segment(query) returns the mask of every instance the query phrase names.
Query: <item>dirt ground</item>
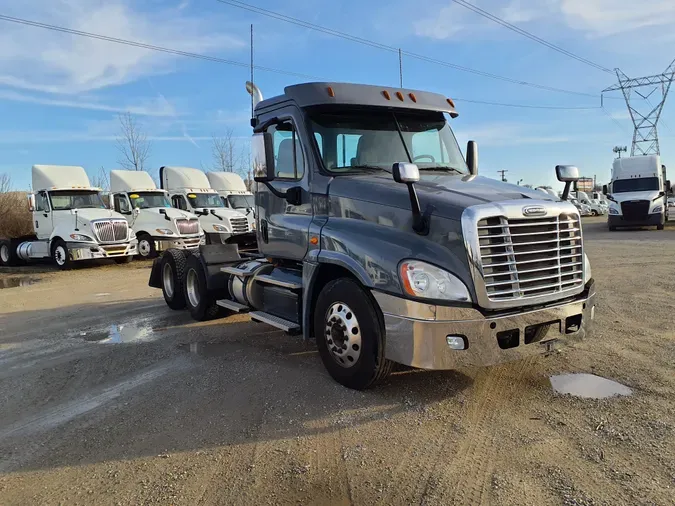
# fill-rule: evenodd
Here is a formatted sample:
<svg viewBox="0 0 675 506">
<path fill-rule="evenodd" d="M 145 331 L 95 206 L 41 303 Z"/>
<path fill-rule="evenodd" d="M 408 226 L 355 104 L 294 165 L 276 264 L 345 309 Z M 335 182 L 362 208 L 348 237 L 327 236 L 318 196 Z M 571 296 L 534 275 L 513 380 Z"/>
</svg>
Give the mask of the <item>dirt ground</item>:
<svg viewBox="0 0 675 506">
<path fill-rule="evenodd" d="M 664 231 L 644 230 L 608 232 L 603 218 L 584 220 L 585 240 L 599 294 L 594 335 L 575 347 L 551 357 L 540 356 L 492 368 L 437 372 L 399 372 L 373 390 L 355 393 L 336 384 L 325 372 L 314 346 L 238 316 L 198 325 L 185 312 L 170 311 L 158 290 L 147 287 L 150 263 L 90 266 L 63 273 L 47 267 L 0 270 L 0 287 L 24 281 L 24 286 L 0 290 L 0 504 L 18 504 L 441 504 L 570 505 L 673 504 L 675 481 L 675 223 Z M 630 396 L 596 400 L 556 394 L 549 384 L 551 374 L 589 372 L 620 382 L 634 390 Z"/>
</svg>

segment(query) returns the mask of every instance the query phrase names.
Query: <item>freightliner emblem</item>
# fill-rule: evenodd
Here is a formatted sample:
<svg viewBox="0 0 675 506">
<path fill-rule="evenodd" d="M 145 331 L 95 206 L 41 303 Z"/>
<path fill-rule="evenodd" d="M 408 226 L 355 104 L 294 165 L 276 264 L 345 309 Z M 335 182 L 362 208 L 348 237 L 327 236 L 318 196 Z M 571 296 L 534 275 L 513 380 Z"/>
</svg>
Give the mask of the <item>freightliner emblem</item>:
<svg viewBox="0 0 675 506">
<path fill-rule="evenodd" d="M 540 206 L 527 206 L 522 209 L 523 216 L 530 217 L 542 216 L 546 215 L 546 210 L 544 207 Z"/>
</svg>

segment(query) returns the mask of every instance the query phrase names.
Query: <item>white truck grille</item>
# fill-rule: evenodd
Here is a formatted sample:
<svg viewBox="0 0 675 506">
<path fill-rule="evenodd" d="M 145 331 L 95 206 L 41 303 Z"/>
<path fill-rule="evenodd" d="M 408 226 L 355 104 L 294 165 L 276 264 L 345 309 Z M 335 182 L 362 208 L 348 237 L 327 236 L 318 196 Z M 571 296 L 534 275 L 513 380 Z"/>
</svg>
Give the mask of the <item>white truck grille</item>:
<svg viewBox="0 0 675 506">
<path fill-rule="evenodd" d="M 198 220 L 181 219 L 177 219 L 176 224 L 178 231 L 180 235 L 194 235 L 199 233 L 199 224 Z"/>
<path fill-rule="evenodd" d="M 580 220 L 577 214 L 563 213 L 553 217 L 509 219 L 502 216 L 484 218 L 477 222 L 480 265 L 488 301 L 506 301 L 525 298 L 533 298 L 572 291 L 578 291 L 583 285 L 584 260 Z"/>
<path fill-rule="evenodd" d="M 245 233 L 249 232 L 248 221 L 246 218 L 231 218 L 230 221 L 232 228 L 232 233 L 235 234 Z"/>
<path fill-rule="evenodd" d="M 128 223 L 124 220 L 101 220 L 99 221 L 92 222 L 93 227 L 99 241 L 103 243 L 126 241 L 128 236 Z"/>
</svg>

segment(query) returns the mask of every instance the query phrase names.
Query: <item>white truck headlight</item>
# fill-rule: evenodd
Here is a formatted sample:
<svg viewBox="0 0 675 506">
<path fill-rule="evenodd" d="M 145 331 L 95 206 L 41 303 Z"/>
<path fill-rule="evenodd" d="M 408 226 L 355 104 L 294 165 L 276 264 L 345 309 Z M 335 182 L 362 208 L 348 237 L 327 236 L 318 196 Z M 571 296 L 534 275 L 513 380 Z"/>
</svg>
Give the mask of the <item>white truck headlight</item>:
<svg viewBox="0 0 675 506">
<path fill-rule="evenodd" d="M 661 205 L 654 207 L 651 212 L 652 214 L 661 213 L 663 210 L 663 206 Z"/>
<path fill-rule="evenodd" d="M 229 229 L 227 226 L 218 224 L 214 224 L 213 227 L 213 229 L 217 232 L 223 233 L 227 233 L 231 231 Z"/>
<path fill-rule="evenodd" d="M 174 233 L 172 230 L 168 229 L 156 229 L 156 232 L 162 235 L 174 235 Z"/>
<path fill-rule="evenodd" d="M 610 207 L 608 212 L 612 215 L 617 215 L 621 214 L 619 212 L 616 208 L 612 207 Z"/>
<path fill-rule="evenodd" d="M 584 284 L 586 284 L 592 278 L 592 274 L 591 265 L 588 257 L 584 252 Z"/>
<path fill-rule="evenodd" d="M 94 242 L 93 238 L 90 237 L 86 235 L 80 234 L 70 234 L 70 238 L 76 241 L 89 242 Z"/>
<path fill-rule="evenodd" d="M 411 296 L 420 298 L 442 300 L 450 300 L 455 301 L 470 302 L 471 298 L 468 290 L 465 284 L 458 278 L 449 272 L 427 263 L 415 260 L 407 260 L 400 264 L 399 273 L 402 284 L 406 293 Z"/>
</svg>

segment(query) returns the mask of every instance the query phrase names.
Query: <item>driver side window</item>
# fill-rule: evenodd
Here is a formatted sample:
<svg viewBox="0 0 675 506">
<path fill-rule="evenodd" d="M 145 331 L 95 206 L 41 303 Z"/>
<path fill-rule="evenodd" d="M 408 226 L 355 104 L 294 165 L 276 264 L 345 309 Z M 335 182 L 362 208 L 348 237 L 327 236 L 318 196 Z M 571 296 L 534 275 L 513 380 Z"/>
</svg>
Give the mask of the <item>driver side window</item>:
<svg viewBox="0 0 675 506">
<path fill-rule="evenodd" d="M 41 212 L 49 212 L 49 207 L 48 200 L 46 192 L 42 191 L 37 194 L 35 201 L 36 206 L 34 210 Z"/>
<path fill-rule="evenodd" d="M 124 214 L 129 214 L 130 212 L 129 204 L 125 195 L 118 194 L 114 196 L 114 207 L 117 212 Z"/>
<path fill-rule="evenodd" d="M 172 205 L 175 209 L 176 208 L 183 210 L 187 210 L 187 205 L 185 199 L 182 195 L 175 195 L 171 198 Z"/>
<path fill-rule="evenodd" d="M 289 120 L 278 125 L 274 125 L 268 128 L 267 132 L 272 134 L 274 143 L 275 171 L 278 179 L 299 180 L 303 178 L 305 169 L 304 157 L 301 142 L 294 124 Z"/>
</svg>

